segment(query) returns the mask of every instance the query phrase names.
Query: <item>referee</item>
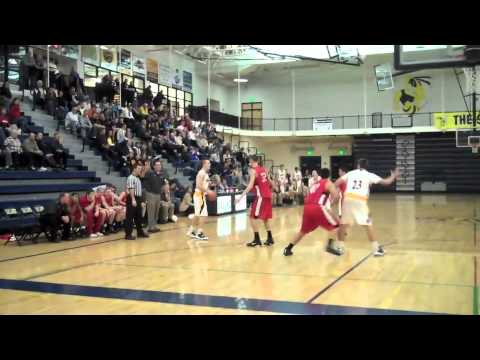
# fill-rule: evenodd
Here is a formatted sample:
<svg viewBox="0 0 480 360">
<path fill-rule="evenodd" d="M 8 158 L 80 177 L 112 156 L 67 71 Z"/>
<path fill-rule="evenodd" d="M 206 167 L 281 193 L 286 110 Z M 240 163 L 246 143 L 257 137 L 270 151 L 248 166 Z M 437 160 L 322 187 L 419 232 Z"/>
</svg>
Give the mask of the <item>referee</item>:
<svg viewBox="0 0 480 360">
<path fill-rule="evenodd" d="M 150 237 L 142 230 L 142 185 L 139 176 L 142 170 L 142 165 L 137 162 L 132 171 L 132 173 L 127 179 L 127 193 L 126 210 L 125 231 L 126 235 L 125 240 L 134 240 L 137 238 L 132 235 L 133 229 L 133 223 L 135 220 L 135 225 L 137 229 L 137 236 L 143 238 Z"/>
</svg>

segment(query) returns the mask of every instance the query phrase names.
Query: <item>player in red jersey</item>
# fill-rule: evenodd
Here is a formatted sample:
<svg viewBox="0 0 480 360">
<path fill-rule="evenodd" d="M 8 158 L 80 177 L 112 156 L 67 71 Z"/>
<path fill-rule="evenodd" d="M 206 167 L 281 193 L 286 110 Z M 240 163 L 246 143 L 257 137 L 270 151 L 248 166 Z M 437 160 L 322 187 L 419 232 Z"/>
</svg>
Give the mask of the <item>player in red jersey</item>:
<svg viewBox="0 0 480 360">
<path fill-rule="evenodd" d="M 272 196 L 272 184 L 265 169 L 259 165 L 259 161 L 258 156 L 254 155 L 250 157 L 250 180 L 248 186 L 236 201 L 237 205 L 245 195 L 252 190 L 255 190 L 256 197 L 251 207 L 250 213 L 251 225 L 254 232 L 254 240 L 246 245 L 252 247 L 262 245 L 259 234 L 259 220 L 262 220 L 268 235 L 267 241 L 263 244 L 269 246 L 274 244 L 269 221 L 272 217 L 272 204 L 271 200 Z"/>
<path fill-rule="evenodd" d="M 338 191 L 333 183 L 329 180 L 330 174 L 329 169 L 321 169 L 320 173 L 322 180 L 321 180 L 311 188 L 310 194 L 306 197 L 305 202 L 301 229 L 295 236 L 293 241 L 284 249 L 284 255 L 287 256 L 293 255 L 292 248 L 307 234 L 313 231 L 318 227 L 321 227 L 329 232 L 337 229 L 340 225 L 340 220 L 326 207 L 329 196 L 331 196 L 334 204 L 338 199 Z"/>
<path fill-rule="evenodd" d="M 335 181 L 335 185 L 338 191 L 338 196 L 339 196 L 338 200 L 337 207 L 336 207 L 339 218 L 341 218 L 342 214 L 342 205 L 347 183 L 344 181 L 339 180 L 348 172 L 348 169 L 344 166 L 340 166 L 338 170 L 338 174 L 339 176 L 336 182 Z M 332 234 L 329 234 L 328 244 L 327 245 L 326 250 L 330 252 L 333 247 L 334 241 L 334 234 L 330 233 Z M 330 198 L 332 197 L 331 195 Z"/>
</svg>

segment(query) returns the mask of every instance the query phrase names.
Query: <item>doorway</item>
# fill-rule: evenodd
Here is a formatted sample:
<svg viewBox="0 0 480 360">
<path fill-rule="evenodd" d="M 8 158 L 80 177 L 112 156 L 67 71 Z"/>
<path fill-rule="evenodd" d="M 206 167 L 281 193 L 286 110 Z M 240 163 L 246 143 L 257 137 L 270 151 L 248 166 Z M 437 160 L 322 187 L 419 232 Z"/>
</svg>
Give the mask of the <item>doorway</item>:
<svg viewBox="0 0 480 360">
<path fill-rule="evenodd" d="M 310 175 L 312 171 L 312 170 L 316 170 L 318 173 L 322 167 L 322 160 L 321 156 L 301 156 L 299 160 L 300 160 L 300 168 L 302 172 L 304 175 L 307 169 Z"/>
<path fill-rule="evenodd" d="M 353 170 L 354 162 L 353 156 L 331 156 L 330 162 L 331 166 L 330 165 L 331 171 L 331 178 L 334 182 L 338 177 L 338 170 L 340 166 L 344 166 L 346 167 L 348 171 Z"/>
</svg>

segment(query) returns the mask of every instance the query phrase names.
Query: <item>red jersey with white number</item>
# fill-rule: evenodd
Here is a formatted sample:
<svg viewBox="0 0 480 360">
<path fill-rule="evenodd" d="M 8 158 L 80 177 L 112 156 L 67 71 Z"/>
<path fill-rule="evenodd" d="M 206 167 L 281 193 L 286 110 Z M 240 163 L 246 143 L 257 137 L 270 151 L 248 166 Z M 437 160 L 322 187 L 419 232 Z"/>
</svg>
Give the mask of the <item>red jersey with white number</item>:
<svg viewBox="0 0 480 360">
<path fill-rule="evenodd" d="M 272 197 L 272 193 L 266 170 L 262 167 L 261 166 L 257 166 L 254 170 L 255 170 L 255 174 L 254 189 L 257 198 L 270 198 Z"/>
<path fill-rule="evenodd" d="M 112 207 L 114 206 L 113 201 L 113 195 L 111 194 L 106 193 L 103 195 L 106 202 L 108 206 Z"/>
<path fill-rule="evenodd" d="M 310 193 L 306 198 L 305 200 L 305 204 L 325 206 L 328 200 L 329 196 L 329 194 L 327 190 L 326 191 L 326 186 L 328 179 L 322 179 L 317 183 L 312 186 Z"/>
</svg>

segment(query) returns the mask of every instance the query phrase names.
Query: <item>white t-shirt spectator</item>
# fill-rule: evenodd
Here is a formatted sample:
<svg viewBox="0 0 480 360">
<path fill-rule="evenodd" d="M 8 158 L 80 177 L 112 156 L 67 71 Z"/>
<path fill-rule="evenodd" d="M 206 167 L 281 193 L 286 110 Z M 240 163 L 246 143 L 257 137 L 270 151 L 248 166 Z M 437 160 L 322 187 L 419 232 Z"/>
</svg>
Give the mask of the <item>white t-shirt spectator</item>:
<svg viewBox="0 0 480 360">
<path fill-rule="evenodd" d="M 117 143 L 121 143 L 126 140 L 126 131 L 122 128 L 121 128 L 117 130 Z"/>
<path fill-rule="evenodd" d="M 220 162 L 220 158 L 218 153 L 216 152 L 215 152 L 211 154 L 211 158 L 210 158 L 212 162 L 216 162 L 218 163 Z"/>
<path fill-rule="evenodd" d="M 71 111 L 67 113 L 65 120 L 65 126 L 66 128 L 70 128 L 71 126 L 75 127 L 78 126 L 79 122 L 79 114 Z"/>
<path fill-rule="evenodd" d="M 188 133 L 188 135 L 187 135 L 189 140 L 195 141 L 196 139 L 196 135 L 194 131 L 190 130 Z"/>
<path fill-rule="evenodd" d="M 121 116 L 122 118 L 133 119 L 134 117 L 132 111 L 127 108 L 123 108 L 122 111 L 122 116 Z"/>
</svg>

